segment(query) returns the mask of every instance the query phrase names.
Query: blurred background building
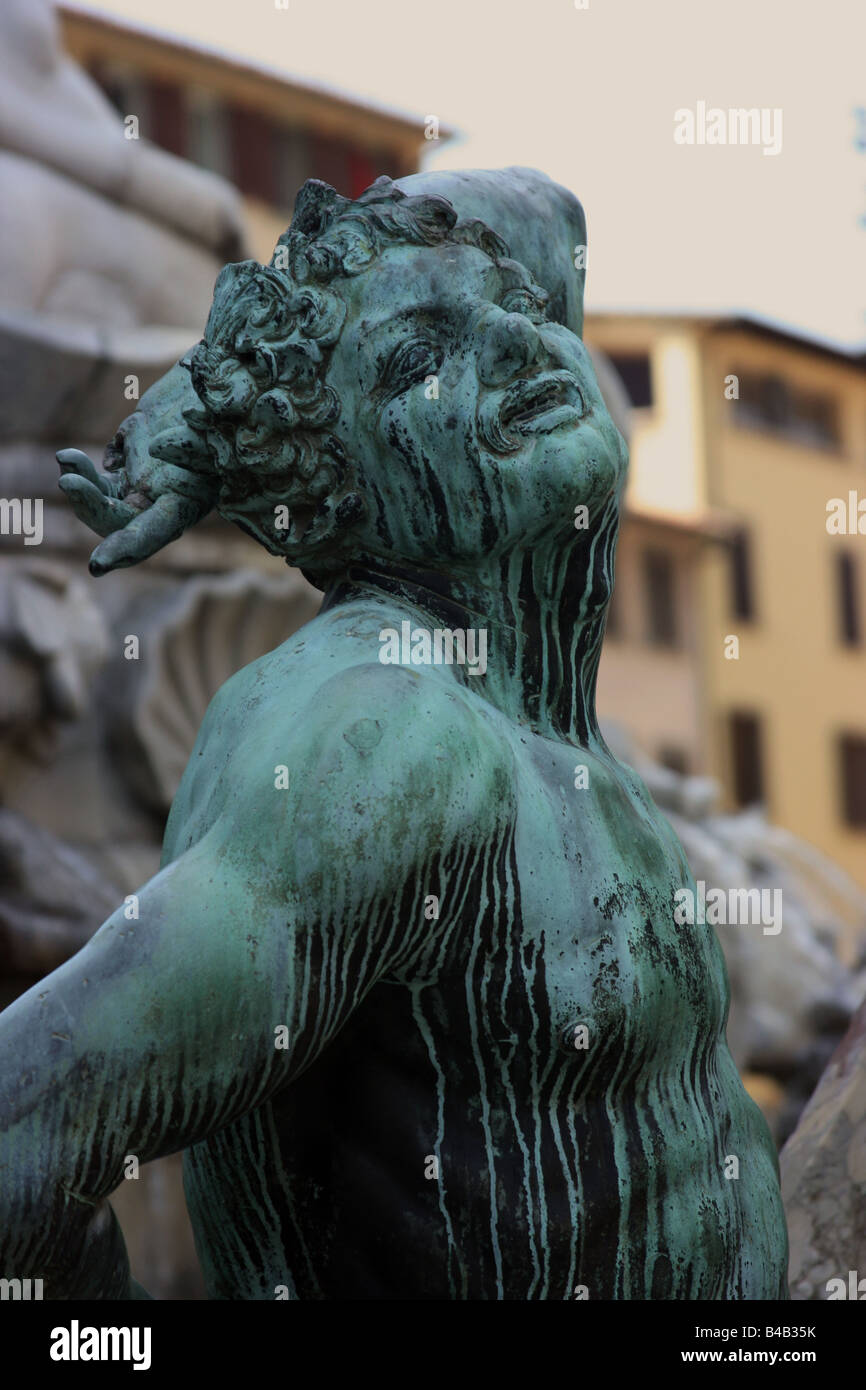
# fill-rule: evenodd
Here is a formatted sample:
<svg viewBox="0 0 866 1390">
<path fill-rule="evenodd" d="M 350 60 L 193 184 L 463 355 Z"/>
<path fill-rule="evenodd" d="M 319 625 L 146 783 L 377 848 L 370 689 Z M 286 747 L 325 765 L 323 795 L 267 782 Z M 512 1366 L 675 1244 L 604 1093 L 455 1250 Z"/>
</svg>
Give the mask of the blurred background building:
<svg viewBox="0 0 866 1390">
<path fill-rule="evenodd" d="M 827 500 L 866 496 L 866 356 L 793 334 L 756 318 L 588 314 L 585 335 L 618 372 L 631 404 L 628 510 L 618 551 L 615 594 L 599 682 L 599 710 L 630 728 L 647 754 L 677 771 L 708 773 L 720 782 L 728 808 L 762 805 L 770 819 L 816 845 L 866 887 L 866 556 L 862 536 L 829 534 Z"/>
<path fill-rule="evenodd" d="M 394 178 L 417 170 L 424 141 L 424 123 L 351 99 L 344 94 L 286 79 L 264 68 L 238 62 L 205 46 L 179 42 L 159 33 L 64 5 L 61 12 L 63 46 L 98 84 L 121 116 L 136 115 L 143 138 L 232 182 L 242 195 L 252 251 L 258 259 L 268 262 L 277 239 L 289 222 L 296 192 L 308 177 L 321 178 L 346 196 L 357 196 L 382 173 Z"/>
</svg>

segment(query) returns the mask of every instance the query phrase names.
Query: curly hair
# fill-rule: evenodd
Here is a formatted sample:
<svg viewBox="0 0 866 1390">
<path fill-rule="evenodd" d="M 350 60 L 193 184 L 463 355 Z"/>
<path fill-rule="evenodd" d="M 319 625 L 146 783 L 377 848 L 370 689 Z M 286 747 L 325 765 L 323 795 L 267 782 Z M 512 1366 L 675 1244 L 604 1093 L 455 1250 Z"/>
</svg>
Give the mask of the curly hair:
<svg viewBox="0 0 866 1390">
<path fill-rule="evenodd" d="M 352 532 L 368 513 L 361 479 L 331 427 L 339 415 L 339 401 L 326 379 L 329 355 L 343 327 L 347 306 L 328 283 L 363 272 L 387 244 L 436 245 L 450 241 L 473 244 L 496 262 L 510 255 L 506 243 L 479 220 L 460 222 L 450 201 L 437 195 L 408 196 L 384 175 L 354 201 L 319 180 L 308 180 L 298 194 L 291 226 L 279 239 L 269 267 L 251 260 L 226 266 L 219 275 L 204 338 L 184 360 L 202 407 L 184 410 L 184 416 L 219 480 L 218 510 L 275 553 L 316 576 L 339 572 L 352 550 Z"/>
</svg>

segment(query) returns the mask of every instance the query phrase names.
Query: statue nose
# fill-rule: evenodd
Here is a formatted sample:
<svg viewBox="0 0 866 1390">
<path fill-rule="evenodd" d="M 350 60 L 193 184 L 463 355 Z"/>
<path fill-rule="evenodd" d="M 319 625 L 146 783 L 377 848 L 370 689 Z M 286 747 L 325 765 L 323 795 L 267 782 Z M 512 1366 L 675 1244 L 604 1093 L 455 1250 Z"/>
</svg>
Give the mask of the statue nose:
<svg viewBox="0 0 866 1390">
<path fill-rule="evenodd" d="M 504 313 L 489 326 L 479 360 L 478 371 L 483 384 L 490 387 L 502 386 L 519 375 L 535 362 L 540 344 L 540 338 L 532 323 L 523 315 L 515 313 Z"/>
</svg>

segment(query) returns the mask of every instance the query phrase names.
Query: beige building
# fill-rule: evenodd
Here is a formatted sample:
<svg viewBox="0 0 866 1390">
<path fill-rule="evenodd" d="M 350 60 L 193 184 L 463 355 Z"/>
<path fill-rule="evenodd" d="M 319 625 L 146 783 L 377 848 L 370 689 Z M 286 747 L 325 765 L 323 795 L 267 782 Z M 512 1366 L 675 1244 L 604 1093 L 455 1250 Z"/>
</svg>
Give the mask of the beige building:
<svg viewBox="0 0 866 1390">
<path fill-rule="evenodd" d="M 866 360 L 748 318 L 588 315 L 586 339 L 616 367 L 632 401 L 631 468 L 610 632 L 599 680 L 599 712 L 629 725 L 647 751 L 672 765 L 714 775 L 722 782 L 729 807 L 762 804 L 772 820 L 809 840 L 866 885 Z M 832 499 L 846 515 L 863 499 L 863 533 L 830 533 Z"/>
<path fill-rule="evenodd" d="M 357 196 L 381 173 L 396 178 L 416 171 L 425 142 L 424 121 L 382 110 L 330 91 L 287 79 L 279 73 L 233 61 L 229 56 L 130 24 L 117 22 L 66 6 L 60 6 L 63 48 L 84 67 L 124 117 L 136 116 L 140 137 L 229 179 L 244 195 L 253 255 L 267 263 L 276 241 L 288 223 L 297 190 L 307 177 L 321 178 L 348 196 Z M 450 133 L 442 127 L 438 137 L 445 140 Z"/>
</svg>

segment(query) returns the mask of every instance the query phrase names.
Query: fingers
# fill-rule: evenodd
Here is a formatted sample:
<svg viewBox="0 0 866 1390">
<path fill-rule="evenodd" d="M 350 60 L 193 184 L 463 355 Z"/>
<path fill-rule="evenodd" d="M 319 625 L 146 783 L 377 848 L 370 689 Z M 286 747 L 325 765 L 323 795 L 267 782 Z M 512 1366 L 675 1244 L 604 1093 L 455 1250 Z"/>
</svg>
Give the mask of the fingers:
<svg viewBox="0 0 866 1390">
<path fill-rule="evenodd" d="M 91 529 L 103 536 L 107 536 L 127 526 L 139 513 L 127 503 L 109 496 L 97 485 L 75 472 L 70 472 L 60 477 L 59 485 L 79 519 Z"/>
<path fill-rule="evenodd" d="M 218 490 L 213 474 L 205 476 L 191 472 L 188 468 L 169 463 L 153 463 L 153 475 L 148 481 L 149 489 L 155 493 L 168 492 L 208 504 L 208 509 L 214 505 Z"/>
<path fill-rule="evenodd" d="M 173 494 L 163 494 L 150 507 L 134 516 L 122 530 L 114 532 L 93 551 L 90 561 L 90 573 L 97 577 L 115 569 L 129 567 L 144 560 L 177 538 L 209 510 L 208 504 Z"/>
<path fill-rule="evenodd" d="M 62 476 L 76 474 L 98 488 L 104 493 L 109 494 L 110 488 L 107 479 L 100 475 L 92 461 L 83 451 L 73 448 L 57 451 L 56 457 L 60 467 Z"/>
<path fill-rule="evenodd" d="M 95 577 L 142 561 L 172 541 L 211 510 L 215 500 L 214 480 L 208 480 L 172 463 L 158 462 L 145 454 L 146 435 L 131 428 L 124 434 L 124 456 L 135 477 L 129 477 L 127 467 L 111 478 L 99 473 L 90 458 L 79 449 L 63 449 L 57 455 L 61 470 L 59 485 L 81 521 L 106 540 L 93 551 L 89 567 Z M 161 494 L 150 502 L 157 490 Z"/>
</svg>

